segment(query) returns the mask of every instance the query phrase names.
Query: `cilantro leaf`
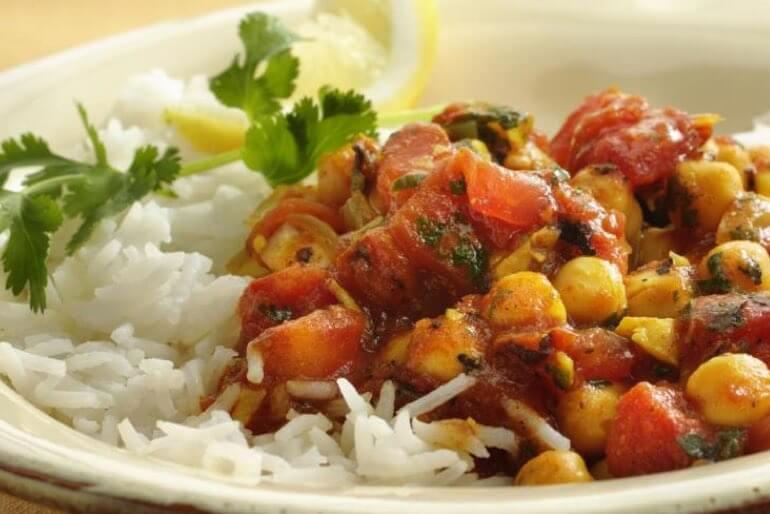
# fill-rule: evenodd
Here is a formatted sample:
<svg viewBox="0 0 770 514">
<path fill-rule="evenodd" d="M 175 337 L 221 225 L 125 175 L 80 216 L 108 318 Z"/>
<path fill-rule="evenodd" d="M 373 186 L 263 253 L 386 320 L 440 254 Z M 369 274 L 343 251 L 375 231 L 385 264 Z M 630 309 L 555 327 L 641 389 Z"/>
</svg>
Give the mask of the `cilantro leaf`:
<svg viewBox="0 0 770 514">
<path fill-rule="evenodd" d="M 324 87 L 319 94 L 319 103 L 308 97 L 297 102 L 291 112 L 284 114 L 277 114 L 256 119 L 246 135 L 246 144 L 243 155 L 244 161 L 250 168 L 261 172 L 272 186 L 297 182 L 310 174 L 321 156 L 346 144 L 356 135 L 363 133 L 373 134 L 376 124 L 376 116 L 369 101 L 362 96 L 351 91 L 345 92 Z"/>
<path fill-rule="evenodd" d="M 694 459 L 707 459 L 709 460 L 713 458 L 715 451 L 713 446 L 701 436 L 695 433 L 690 433 L 679 436 L 677 439 L 678 444 L 687 455 Z"/>
<path fill-rule="evenodd" d="M 0 187 L 4 186 L 11 171 L 16 168 L 31 166 L 42 166 L 49 169 L 56 169 L 71 166 L 73 161 L 52 153 L 45 141 L 31 133 L 21 135 L 20 139 L 7 139 L 0 144 L 0 180 Z"/>
<path fill-rule="evenodd" d="M 0 226 L 10 227 L 10 235 L 2 259 L 4 269 L 8 274 L 5 288 L 18 295 L 29 285 L 29 299 L 32 310 L 36 312 L 44 310 L 46 306 L 45 289 L 48 278 L 46 264 L 51 234 L 56 231 L 62 222 L 62 214 L 54 199 L 48 196 L 32 196 L 4 191 L 0 197 Z"/>
<path fill-rule="evenodd" d="M 280 98 L 285 98 L 291 95 L 295 89 L 294 84 L 299 72 L 299 60 L 292 55 L 289 50 L 284 50 L 269 60 L 264 75 L 257 81 L 264 85 L 264 88 L 274 96 Z"/>
<path fill-rule="evenodd" d="M 91 124 L 84 106 L 79 101 L 76 105 L 81 121 L 87 133 L 89 139 L 92 145 L 96 160 L 97 166 L 108 166 L 105 147 L 99 137 L 95 127 Z"/>
<path fill-rule="evenodd" d="M 371 102 L 363 95 L 352 90 L 344 92 L 324 85 L 319 92 L 319 96 L 324 114 L 327 117 L 335 116 L 345 114 L 354 115 L 371 109 Z"/>
<path fill-rule="evenodd" d="M 137 150 L 132 163 L 125 173 L 106 167 L 95 166 L 83 169 L 80 175 L 81 179 L 70 184 L 63 198 L 64 212 L 70 217 L 81 217 L 82 222 L 68 243 L 66 249 L 68 254 L 74 253 L 91 235 L 95 226 L 100 220 L 116 215 L 151 192 L 160 189 L 174 180 L 179 170 L 179 158 L 176 149 L 168 149 L 161 157 L 157 148 L 149 145 Z"/>
<path fill-rule="evenodd" d="M 53 153 L 43 139 L 30 134 L 3 142 L 0 157 L 0 185 L 4 184 L 11 171 L 19 167 L 42 166 L 40 170 L 25 177 L 22 191 L 0 190 L 0 231 L 10 230 L 9 238 L 2 256 L 3 267 L 7 274 L 6 288 L 18 295 L 25 289 L 29 289 L 29 302 L 33 311 L 43 311 L 46 306 L 45 289 L 48 280 L 47 261 L 51 235 L 59 228 L 65 215 L 71 218 L 80 218 L 81 224 L 66 246 L 70 255 L 89 238 L 97 222 L 102 219 L 117 214 L 152 191 L 162 190 L 176 178 L 180 169 L 178 151 L 172 148 L 162 153 L 151 145 L 136 150 L 132 164 L 125 173 L 110 167 L 105 147 L 84 108 L 78 104 L 78 112 L 94 151 L 96 163 L 92 164 L 70 160 Z"/>
<path fill-rule="evenodd" d="M 239 35 L 245 51 L 245 56 L 236 55 L 229 67 L 210 79 L 210 89 L 223 104 L 244 110 L 251 121 L 258 116 L 272 114 L 280 110 L 279 98 L 287 98 L 294 90 L 294 83 L 299 71 L 299 62 L 287 49 L 299 38 L 286 28 L 277 18 L 260 13 L 253 13 L 242 19 L 239 28 Z M 261 63 L 268 59 L 264 72 L 259 77 L 255 76 Z"/>
<path fill-rule="evenodd" d="M 719 461 L 733 458 L 742 455 L 747 436 L 746 429 L 735 427 L 720 430 L 716 435 L 716 441 L 710 442 L 705 439 L 701 436 L 695 433 L 689 433 L 681 435 L 677 439 L 678 444 L 687 455 L 694 459 L 702 459 Z"/>
</svg>

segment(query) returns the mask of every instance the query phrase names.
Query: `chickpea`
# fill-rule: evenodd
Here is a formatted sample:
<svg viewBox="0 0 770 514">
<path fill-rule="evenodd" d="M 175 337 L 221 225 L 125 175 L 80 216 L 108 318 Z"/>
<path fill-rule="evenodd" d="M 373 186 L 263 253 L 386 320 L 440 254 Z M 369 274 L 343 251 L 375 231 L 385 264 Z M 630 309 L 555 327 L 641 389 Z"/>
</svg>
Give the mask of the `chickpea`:
<svg viewBox="0 0 770 514">
<path fill-rule="evenodd" d="M 766 197 L 770 197 L 770 169 L 766 169 L 757 173 L 755 177 L 755 191 L 759 194 Z"/>
<path fill-rule="evenodd" d="M 702 260 L 698 269 L 698 285 L 702 293 L 707 294 L 723 293 L 734 290 L 745 291 L 758 291 L 770 289 L 770 257 L 765 249 L 757 243 L 746 241 L 730 241 L 713 248 Z"/>
<path fill-rule="evenodd" d="M 750 155 L 748 151 L 740 145 L 734 142 L 726 141 L 716 141 L 717 151 L 715 156 L 716 160 L 727 163 L 733 166 L 741 175 L 744 188 L 748 188 L 750 182 L 756 171 Z"/>
<path fill-rule="evenodd" d="M 580 171 L 570 180 L 572 185 L 589 193 L 606 209 L 614 209 L 624 214 L 626 219 L 625 232 L 626 238 L 632 245 L 639 240 L 642 223 L 642 211 L 625 176 L 619 170 L 606 171 L 599 167 L 590 166 Z"/>
<path fill-rule="evenodd" d="M 654 261 L 662 260 L 668 257 L 670 252 L 675 251 L 677 241 L 675 228 L 672 225 L 664 228 L 650 227 L 642 230 L 636 258 L 636 263 L 640 266 L 648 263 Z"/>
<path fill-rule="evenodd" d="M 770 246 L 770 199 L 755 193 L 748 192 L 741 195 L 735 200 L 721 218 L 716 234 L 716 242 L 720 244 L 733 240 L 743 240 L 756 241 L 766 248 Z"/>
<path fill-rule="evenodd" d="M 556 291 L 545 275 L 536 272 L 522 271 L 507 276 L 495 283 L 489 292 L 483 299 L 481 311 L 483 315 L 494 327 L 499 329 L 512 328 L 548 328 L 566 323 L 566 312 L 564 304 Z"/>
<path fill-rule="evenodd" d="M 382 349 L 378 354 L 377 358 L 380 363 L 385 364 L 392 364 L 402 366 L 406 361 L 408 354 L 408 350 L 412 335 L 412 330 L 398 333 L 390 338 L 385 344 Z"/>
<path fill-rule="evenodd" d="M 486 342 L 485 334 L 482 328 L 477 326 L 469 316 L 455 309 L 448 309 L 444 316 L 434 319 L 422 319 L 416 323 L 409 343 L 405 367 L 412 372 L 440 382 L 448 381 L 464 371 L 480 365 Z"/>
<path fill-rule="evenodd" d="M 545 485 L 571 483 L 588 482 L 593 480 L 582 457 L 576 452 L 562 450 L 551 450 L 542 453 L 528 461 L 520 470 L 515 479 L 515 485 Z"/>
<path fill-rule="evenodd" d="M 671 257 L 655 262 L 626 276 L 625 281 L 629 316 L 636 316 L 670 318 L 676 317 L 683 308 L 688 304 L 694 293 L 694 286 L 692 278 L 692 268 L 675 266 Z"/>
<path fill-rule="evenodd" d="M 753 147 L 748 151 L 757 171 L 755 178 L 755 191 L 761 195 L 770 197 L 770 146 L 761 146 Z"/>
<path fill-rule="evenodd" d="M 547 168 L 553 166 L 554 163 L 551 157 L 531 141 L 526 141 L 520 148 L 514 149 L 507 154 L 504 161 L 504 166 L 511 169 L 520 170 L 534 170 Z"/>
<path fill-rule="evenodd" d="M 589 324 L 600 323 L 620 314 L 624 311 L 627 305 L 626 294 L 622 275 L 616 266 L 600 258 L 586 256 L 582 256 L 571 260 L 564 264 L 556 275 L 553 282 L 556 289 L 559 293 L 569 314 L 576 323 Z"/>
<path fill-rule="evenodd" d="M 747 354 L 728 354 L 715 356 L 699 366 L 688 379 L 686 386 L 687 395 L 699 405 L 706 420 L 717 425 L 740 426 L 748 426 L 770 414 L 770 372 L 764 362 Z"/>
<path fill-rule="evenodd" d="M 510 253 L 500 257 L 497 261 L 493 263 L 493 274 L 496 279 L 500 279 L 510 274 L 517 272 L 537 269 L 547 258 L 548 254 L 558 241 L 560 233 L 554 226 L 547 226 L 536 231 L 526 238 L 526 240 Z"/>
<path fill-rule="evenodd" d="M 710 232 L 716 229 L 722 216 L 734 200 L 743 190 L 743 184 L 740 174 L 730 163 L 711 161 L 684 161 L 678 165 L 671 183 L 670 191 L 671 219 L 676 227 L 701 232 Z"/>
<path fill-rule="evenodd" d="M 601 456 L 604 452 L 608 428 L 615 415 L 617 404 L 624 390 L 620 385 L 608 384 L 595 384 L 587 383 L 580 387 L 567 392 L 560 398 L 556 414 L 560 429 L 571 441 L 573 448 L 581 454 L 591 458 Z"/>
</svg>

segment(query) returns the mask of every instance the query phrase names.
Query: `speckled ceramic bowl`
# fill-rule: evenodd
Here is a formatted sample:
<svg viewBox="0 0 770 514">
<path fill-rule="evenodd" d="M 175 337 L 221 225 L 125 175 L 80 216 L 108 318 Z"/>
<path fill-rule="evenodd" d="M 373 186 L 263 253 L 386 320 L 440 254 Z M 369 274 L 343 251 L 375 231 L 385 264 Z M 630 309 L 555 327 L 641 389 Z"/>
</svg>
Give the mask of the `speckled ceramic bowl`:
<svg viewBox="0 0 770 514">
<path fill-rule="evenodd" d="M 649 96 L 654 103 L 673 103 L 693 112 L 718 111 L 726 117 L 725 131 L 750 129 L 752 115 L 770 107 L 770 6 L 765 2 L 721 2 L 713 0 L 591 2 L 503 0 L 440 0 L 442 21 L 437 66 L 423 101 L 433 103 L 456 99 L 479 98 L 508 103 L 537 113 L 539 126 L 551 132 L 583 95 L 611 84 Z M 334 491 L 272 486 L 249 488 L 217 482 L 204 474 L 173 465 L 139 458 L 90 439 L 47 417 L 0 382 L 0 488 L 20 496 L 65 507 L 77 512 L 144 513 L 191 512 L 232 513 L 369 513 L 419 512 L 425 514 L 471 513 L 591 513 L 716 512 L 731 509 L 754 513 L 770 511 L 770 453 L 674 473 L 572 486 L 489 489 L 388 488 L 360 487 Z M 61 146 L 75 141 L 75 117 L 56 115 L 75 98 L 86 101 L 95 120 L 105 115 L 125 77 L 158 66 L 180 76 L 217 70 L 237 46 L 234 27 L 246 9 L 236 9 L 201 18 L 155 26 L 95 43 L 0 74 L 0 138 L 33 129 Z M 305 15 L 312 6 L 309 0 L 259 4 L 259 8 L 296 20 Z"/>
</svg>

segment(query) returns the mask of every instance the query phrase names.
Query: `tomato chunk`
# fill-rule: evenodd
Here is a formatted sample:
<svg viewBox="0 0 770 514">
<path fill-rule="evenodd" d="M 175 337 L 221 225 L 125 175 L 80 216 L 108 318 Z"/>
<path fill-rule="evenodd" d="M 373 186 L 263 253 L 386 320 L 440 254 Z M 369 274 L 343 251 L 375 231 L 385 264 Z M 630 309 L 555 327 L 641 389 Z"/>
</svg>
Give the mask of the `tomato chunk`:
<svg viewBox="0 0 770 514">
<path fill-rule="evenodd" d="M 694 154 L 711 135 L 711 126 L 697 126 L 688 114 L 672 108 L 652 109 L 643 97 L 624 94 L 615 89 L 609 89 L 589 98 L 570 115 L 551 142 L 552 154 L 559 164 L 572 172 L 576 172 L 586 166 L 594 164 L 613 164 L 625 174 L 634 188 L 655 183 L 670 176 L 679 161 Z"/>
<path fill-rule="evenodd" d="M 609 429 L 606 451 L 609 468 L 613 476 L 622 477 L 675 470 L 688 467 L 694 460 L 680 447 L 679 438 L 689 434 L 694 434 L 706 440 L 714 439 L 712 431 L 701 418 L 689 408 L 681 390 L 671 385 L 653 385 L 648 382 L 640 382 L 621 397 L 617 407 L 617 413 Z"/>
<path fill-rule="evenodd" d="M 547 223 L 553 219 L 556 208 L 556 203 L 551 193 L 549 185 L 540 177 L 531 173 L 513 171 L 481 159 L 468 149 L 462 149 L 450 165 L 461 169 L 467 185 L 467 193 L 471 211 L 480 215 L 501 220 L 513 230 L 527 229 Z"/>
<path fill-rule="evenodd" d="M 315 310 L 335 303 L 336 299 L 328 289 L 326 285 L 329 275 L 326 270 L 313 266 L 294 265 L 275 273 L 253 280 L 242 294 L 239 302 L 238 311 L 241 321 L 241 332 L 240 341 L 243 346 L 265 330 L 289 320 L 306 315 Z"/>
<path fill-rule="evenodd" d="M 607 211 L 591 196 L 568 185 L 563 184 L 554 188 L 554 194 L 559 206 L 559 227 L 561 231 L 560 239 L 568 246 L 562 248 L 562 252 L 567 259 L 580 255 L 593 255 L 612 262 L 617 265 L 621 273 L 625 274 L 628 268 L 628 257 L 630 253 L 630 247 L 625 239 L 625 219 L 622 213 L 613 210 Z"/>
<path fill-rule="evenodd" d="M 681 369 L 686 375 L 693 371 L 697 366 L 715 355 L 726 352 L 741 353 L 749 353 L 770 365 L 770 296 L 763 294 L 748 294 L 730 293 L 731 294 L 703 296 L 696 298 L 692 301 L 688 310 L 684 312 L 676 322 Z"/>
<path fill-rule="evenodd" d="M 360 303 L 376 311 L 389 311 L 400 314 L 417 313 L 422 312 L 422 307 L 419 303 L 420 297 L 420 285 L 415 267 L 411 265 L 405 254 L 395 243 L 387 226 L 370 231 L 350 246 L 338 256 L 334 269 L 335 278 Z"/>
<path fill-rule="evenodd" d="M 366 326 L 366 319 L 363 313 L 336 305 L 325 309 L 317 310 L 305 316 L 268 329 L 250 342 L 247 352 L 259 351 L 263 359 L 265 376 L 269 379 L 302 379 L 325 380 L 337 378 L 351 373 L 362 355 L 362 339 Z"/>
<path fill-rule="evenodd" d="M 445 131 L 439 125 L 423 123 L 415 123 L 406 126 L 391 136 L 383 147 L 376 185 L 377 191 L 386 206 L 392 210 L 402 205 L 413 195 L 417 188 L 418 181 L 433 173 L 444 159 L 450 156 L 452 152 L 452 147 Z M 401 178 L 408 174 L 418 177 L 414 181 L 396 182 Z"/>
<path fill-rule="evenodd" d="M 425 270 L 438 287 L 456 299 L 465 294 L 479 290 L 485 285 L 487 269 L 487 252 L 462 208 L 446 195 L 428 188 L 422 188 L 393 216 L 390 230 L 395 240 L 409 258 L 410 264 L 418 269 Z"/>
<path fill-rule="evenodd" d="M 600 328 L 593 328 L 577 331 L 562 328 L 552 329 L 549 335 L 550 341 L 555 349 L 563 351 L 569 355 L 574 361 L 578 375 L 584 380 L 604 379 L 618 381 L 628 380 L 637 357 L 631 350 L 629 343 L 626 339 L 606 329 Z"/>
</svg>

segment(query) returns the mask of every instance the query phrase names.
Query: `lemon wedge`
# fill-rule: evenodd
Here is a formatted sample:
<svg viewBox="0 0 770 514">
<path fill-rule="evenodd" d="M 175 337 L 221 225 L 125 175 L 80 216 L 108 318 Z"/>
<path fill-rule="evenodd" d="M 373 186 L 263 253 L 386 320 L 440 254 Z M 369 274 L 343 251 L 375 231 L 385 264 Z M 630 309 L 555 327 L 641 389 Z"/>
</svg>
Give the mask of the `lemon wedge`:
<svg viewBox="0 0 770 514">
<path fill-rule="evenodd" d="M 179 105 L 167 107 L 164 112 L 165 121 L 175 127 L 181 137 L 185 139 L 197 150 L 207 153 L 219 153 L 237 149 L 243 146 L 245 141 L 245 133 L 248 127 L 245 117 L 226 116 L 220 109 L 206 108 L 197 106 Z"/>
<path fill-rule="evenodd" d="M 294 45 L 309 79 L 313 78 L 313 68 L 323 69 L 321 80 L 308 80 L 309 87 L 304 94 L 313 94 L 325 82 L 341 88 L 355 88 L 363 91 L 366 96 L 371 99 L 379 112 L 384 113 L 406 109 L 412 107 L 426 86 L 435 58 L 438 27 L 437 1 L 431 0 L 318 0 L 317 5 L 317 24 L 321 26 L 326 19 L 326 35 L 318 38 L 317 42 Z M 345 41 L 354 31 L 345 32 L 343 26 L 334 27 L 330 20 L 330 16 L 337 20 L 350 20 L 369 35 L 369 44 L 353 46 L 353 40 Z M 349 73 L 340 77 L 335 76 L 339 69 L 326 64 L 339 63 L 341 59 L 347 59 Z M 326 58 L 302 60 L 303 52 L 320 52 L 325 44 L 327 52 Z M 305 89 L 305 83 L 299 85 L 298 89 Z M 346 84 L 343 80 L 350 80 L 353 75 L 353 80 Z M 303 80 L 302 70 L 299 83 Z M 359 38 L 361 43 L 367 38 Z"/>
<path fill-rule="evenodd" d="M 438 27 L 437 0 L 317 0 L 312 17 L 294 29 L 305 39 L 292 46 L 292 52 L 300 59 L 300 72 L 291 101 L 306 95 L 314 95 L 322 85 L 330 85 L 342 89 L 355 89 L 361 91 L 372 100 L 379 113 L 385 114 L 412 107 L 426 86 L 434 60 Z M 243 145 L 247 121 L 234 115 L 225 108 L 220 108 L 183 104 L 166 107 L 165 120 L 196 149 L 205 153 L 221 153 L 239 148 Z"/>
</svg>

